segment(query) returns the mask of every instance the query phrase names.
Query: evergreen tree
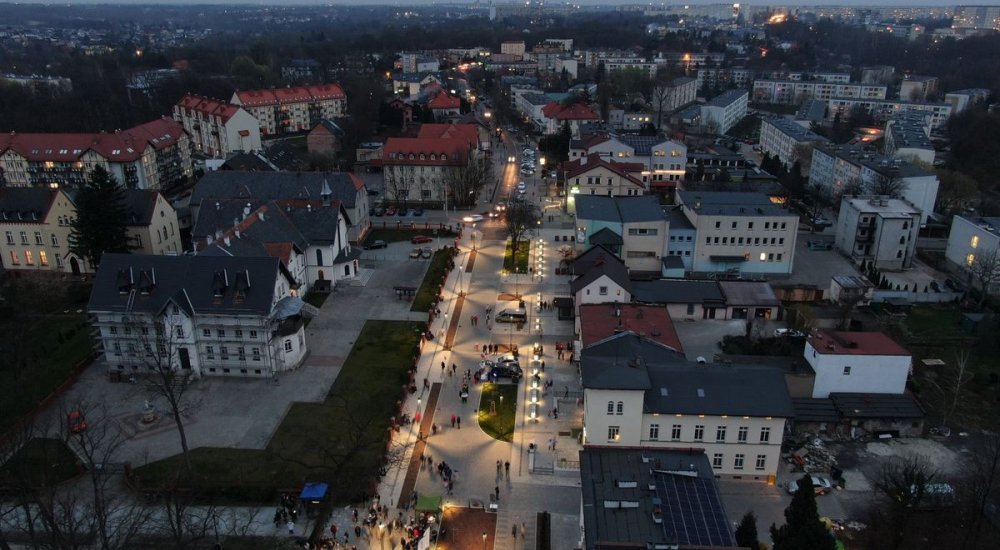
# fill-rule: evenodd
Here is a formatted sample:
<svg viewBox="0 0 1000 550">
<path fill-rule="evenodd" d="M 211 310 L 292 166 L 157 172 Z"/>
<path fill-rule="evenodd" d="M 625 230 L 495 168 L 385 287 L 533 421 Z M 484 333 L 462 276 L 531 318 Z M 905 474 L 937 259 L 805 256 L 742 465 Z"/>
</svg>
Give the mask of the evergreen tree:
<svg viewBox="0 0 1000 550">
<path fill-rule="evenodd" d="M 127 234 L 128 210 L 124 189 L 118 185 L 117 180 L 101 166 L 97 166 L 91 173 L 87 182 L 77 195 L 75 203 L 77 214 L 71 223 L 71 232 L 69 238 L 71 252 L 89 261 L 92 267 L 97 267 L 104 252 L 128 253 L 132 247 Z"/>
<path fill-rule="evenodd" d="M 819 518 L 815 499 L 814 488 L 809 476 L 805 475 L 798 482 L 798 488 L 790 504 L 786 509 L 784 513 L 786 521 L 780 528 L 772 525 L 771 530 L 774 550 L 834 550 L 836 546 L 834 539 Z"/>
<path fill-rule="evenodd" d="M 720 183 L 728 183 L 732 181 L 731 176 L 728 170 L 725 167 L 721 168 L 716 177 L 716 181 Z"/>
<path fill-rule="evenodd" d="M 704 181 L 705 173 L 705 167 L 703 162 L 698 162 L 696 171 L 694 179 L 696 181 Z"/>
<path fill-rule="evenodd" d="M 753 511 L 748 511 L 743 517 L 735 532 L 735 538 L 737 545 L 755 550 L 757 550 L 760 546 L 758 538 L 757 523 L 757 519 Z"/>
</svg>

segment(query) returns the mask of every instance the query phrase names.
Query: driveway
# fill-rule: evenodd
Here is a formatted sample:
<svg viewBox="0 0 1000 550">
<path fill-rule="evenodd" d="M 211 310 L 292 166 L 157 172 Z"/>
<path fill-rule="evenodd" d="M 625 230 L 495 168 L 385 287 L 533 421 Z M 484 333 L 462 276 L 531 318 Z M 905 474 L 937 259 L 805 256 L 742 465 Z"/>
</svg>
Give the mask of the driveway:
<svg viewBox="0 0 1000 550">
<path fill-rule="evenodd" d="M 694 361 L 700 356 L 711 362 L 713 355 L 721 353 L 719 344 L 725 335 L 741 335 L 745 333 L 746 325 L 746 320 L 705 320 L 685 321 L 675 321 L 674 326 L 685 352 L 687 359 Z"/>
</svg>

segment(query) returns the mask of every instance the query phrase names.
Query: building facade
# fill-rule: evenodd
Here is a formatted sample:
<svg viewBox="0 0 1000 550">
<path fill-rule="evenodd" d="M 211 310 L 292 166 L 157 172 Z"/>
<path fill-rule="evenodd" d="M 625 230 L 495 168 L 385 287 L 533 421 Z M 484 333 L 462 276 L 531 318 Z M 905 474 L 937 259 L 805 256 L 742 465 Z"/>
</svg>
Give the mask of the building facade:
<svg viewBox="0 0 1000 550">
<path fill-rule="evenodd" d="M 810 146 L 816 143 L 824 143 L 828 141 L 825 137 L 819 135 L 792 120 L 782 117 L 765 118 L 761 123 L 759 144 L 762 151 L 776 157 L 783 163 L 790 168 L 798 158 L 801 147 Z"/>
<path fill-rule="evenodd" d="M 910 268 L 916 253 L 916 245 L 920 224 L 920 211 L 903 200 L 876 196 L 865 197 L 843 196 L 838 217 L 835 245 L 838 250 L 857 264 L 870 263 L 880 270 L 897 271 Z"/>
<path fill-rule="evenodd" d="M 818 331 L 808 336 L 804 351 L 804 357 L 815 373 L 812 398 L 827 398 L 832 393 L 872 393 L 903 394 L 912 364 L 912 356 L 908 351 L 884 334 L 877 332 L 858 332 Z"/>
<path fill-rule="evenodd" d="M 746 116 L 749 94 L 744 90 L 730 90 L 714 98 L 700 107 L 701 125 L 714 128 L 714 133 L 723 134 L 727 132 Z"/>
<path fill-rule="evenodd" d="M 346 95 L 339 84 L 319 84 L 310 86 L 240 91 L 235 92 L 229 103 L 242 107 L 258 121 L 262 136 L 308 131 L 324 119 L 331 119 L 346 116 Z"/>
<path fill-rule="evenodd" d="M 950 269 L 961 276 L 962 281 L 981 288 L 982 281 L 974 275 L 974 271 L 981 270 L 991 282 L 986 290 L 991 294 L 1000 293 L 1000 272 L 990 276 L 987 266 L 991 263 L 991 259 L 1000 255 L 1000 217 L 978 217 L 955 215 L 953 219 L 945 255 Z"/>
<path fill-rule="evenodd" d="M 250 113 L 237 105 L 186 94 L 174 107 L 174 119 L 181 124 L 191 137 L 192 151 L 216 158 L 226 158 L 237 152 L 262 151 L 260 123 Z"/>
<path fill-rule="evenodd" d="M 832 120 L 840 114 L 841 119 L 846 119 L 854 108 L 863 109 L 874 117 L 877 122 L 882 124 L 900 112 L 920 112 L 928 114 L 931 118 L 931 128 L 939 128 L 949 119 L 952 113 L 952 107 L 951 103 L 919 102 L 904 100 L 887 100 L 848 98 L 837 97 L 827 100 L 827 119 Z"/>
<path fill-rule="evenodd" d="M 40 271 L 70 273 L 78 275 L 92 271 L 90 264 L 69 250 L 70 223 L 76 218 L 76 206 L 65 191 L 60 189 L 8 187 L 0 189 L 0 229 L 3 233 L 3 238 L 0 242 L 0 262 L 6 271 Z"/>
<path fill-rule="evenodd" d="M 783 104 L 800 104 L 809 99 L 827 100 L 833 98 L 886 99 L 887 86 L 835 82 L 757 79 L 753 84 L 753 97 L 756 102 Z"/>
</svg>

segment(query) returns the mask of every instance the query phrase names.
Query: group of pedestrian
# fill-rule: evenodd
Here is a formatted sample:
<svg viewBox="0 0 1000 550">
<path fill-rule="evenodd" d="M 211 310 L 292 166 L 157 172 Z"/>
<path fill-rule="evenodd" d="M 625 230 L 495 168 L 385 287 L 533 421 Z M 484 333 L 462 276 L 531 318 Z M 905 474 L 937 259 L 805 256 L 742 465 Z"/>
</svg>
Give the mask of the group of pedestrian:
<svg viewBox="0 0 1000 550">
<path fill-rule="evenodd" d="M 444 460 L 437 465 L 438 474 L 442 479 L 444 487 L 448 495 L 453 495 L 453 487 L 455 475 L 455 471 Z"/>
<path fill-rule="evenodd" d="M 485 359 L 485 355 L 491 355 L 496 354 L 499 350 L 499 344 L 483 344 L 482 348 Z"/>
<path fill-rule="evenodd" d="M 460 415 L 452 414 L 451 417 L 451 426 L 454 428 L 461 429 L 461 419 Z M 467 396 L 462 400 L 467 399 Z M 466 388 L 467 390 L 467 385 Z"/>
<path fill-rule="evenodd" d="M 510 478 L 510 466 L 511 466 L 509 461 L 503 461 L 497 460 L 496 465 L 496 470 L 497 480 L 501 480 L 501 472 L 504 472 L 508 481 Z"/>
<path fill-rule="evenodd" d="M 539 302 L 540 308 L 540 309 L 544 311 L 550 309 L 551 305 L 549 301 L 547 300 L 543 300 Z"/>
<path fill-rule="evenodd" d="M 295 524 L 298 514 L 298 502 L 290 495 L 286 494 L 282 494 L 280 498 L 280 504 L 276 508 L 273 520 L 276 529 L 284 524 L 287 528 L 290 534 L 294 534 L 295 530 Z"/>
</svg>

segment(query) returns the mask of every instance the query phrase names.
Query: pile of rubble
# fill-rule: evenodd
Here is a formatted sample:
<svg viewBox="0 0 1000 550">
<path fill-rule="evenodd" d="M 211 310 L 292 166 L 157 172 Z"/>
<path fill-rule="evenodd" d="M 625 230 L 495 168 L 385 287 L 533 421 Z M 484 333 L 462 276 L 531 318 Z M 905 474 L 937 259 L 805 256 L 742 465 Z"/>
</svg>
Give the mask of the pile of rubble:
<svg viewBox="0 0 1000 550">
<path fill-rule="evenodd" d="M 827 448 L 822 440 L 818 438 L 814 438 L 790 455 L 789 460 L 805 473 L 823 473 L 830 472 L 837 462 L 832 452 Z"/>
</svg>

